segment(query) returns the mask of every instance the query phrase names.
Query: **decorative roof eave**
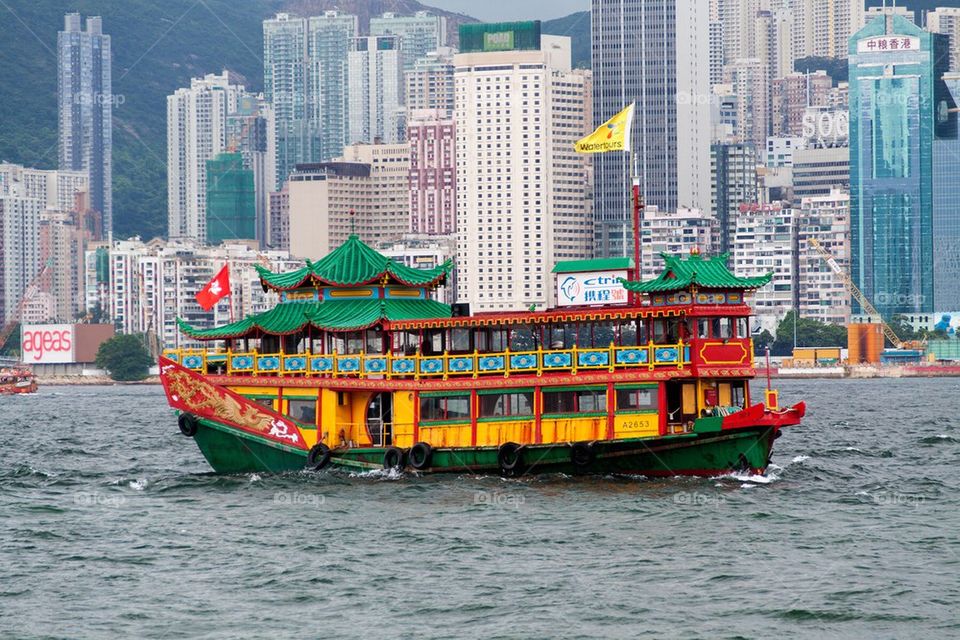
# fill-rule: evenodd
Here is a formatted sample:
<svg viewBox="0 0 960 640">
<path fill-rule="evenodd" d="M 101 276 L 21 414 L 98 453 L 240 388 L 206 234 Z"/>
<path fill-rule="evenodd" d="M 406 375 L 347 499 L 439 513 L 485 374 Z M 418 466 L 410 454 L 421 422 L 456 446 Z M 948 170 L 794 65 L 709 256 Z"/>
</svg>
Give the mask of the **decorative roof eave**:
<svg viewBox="0 0 960 640">
<path fill-rule="evenodd" d="M 314 286 L 323 285 L 343 287 L 362 286 L 384 281 L 388 284 L 392 282 L 412 287 L 433 286 L 443 281 L 453 267 L 453 260 L 447 260 L 441 265 L 432 269 L 418 269 L 401 264 L 381 254 L 362 242 L 357 235 L 352 235 L 345 243 L 319 261 L 306 260 L 306 266 L 295 271 L 284 273 L 275 273 L 260 265 L 256 266 L 263 287 L 281 291 L 285 291 L 302 287 L 309 283 Z"/>
<path fill-rule="evenodd" d="M 725 264 L 730 254 L 722 254 L 706 259 L 695 253 L 685 260 L 672 254 L 660 253 L 666 263 L 663 272 L 654 279 L 645 281 L 631 281 L 619 279 L 623 286 L 631 292 L 640 293 L 661 293 L 686 290 L 695 285 L 698 289 L 715 290 L 753 290 L 765 285 L 772 279 L 773 271 L 758 277 L 739 277 L 734 275 Z"/>
<path fill-rule="evenodd" d="M 339 300 L 319 302 L 297 302 L 283 303 L 269 311 L 219 327 L 208 329 L 196 329 L 178 318 L 176 323 L 184 334 L 198 340 L 220 340 L 259 337 L 263 335 L 282 336 L 294 334 L 310 327 L 323 331 L 358 331 L 393 321 L 410 320 L 418 318 L 443 318 L 452 316 L 451 306 L 429 299 L 393 300 L 368 299 L 364 300 Z"/>
</svg>

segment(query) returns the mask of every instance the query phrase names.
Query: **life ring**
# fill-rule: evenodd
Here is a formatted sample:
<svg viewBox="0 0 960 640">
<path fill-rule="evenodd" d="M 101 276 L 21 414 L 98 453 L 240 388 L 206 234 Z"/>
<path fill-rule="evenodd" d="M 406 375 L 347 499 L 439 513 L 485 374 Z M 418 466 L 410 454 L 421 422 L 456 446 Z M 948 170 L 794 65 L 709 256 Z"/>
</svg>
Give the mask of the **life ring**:
<svg viewBox="0 0 960 640">
<path fill-rule="evenodd" d="M 581 442 L 572 443 L 570 455 L 571 462 L 577 469 L 581 470 L 587 467 L 594 462 L 596 455 L 595 447 L 593 442 Z"/>
<path fill-rule="evenodd" d="M 383 467 L 386 471 L 391 469 L 399 471 L 403 469 L 404 465 L 404 451 L 397 447 L 388 447 L 385 451 L 383 457 Z"/>
<path fill-rule="evenodd" d="M 178 418 L 178 422 L 179 428 L 182 434 L 188 437 L 193 437 L 196 435 L 198 428 L 198 421 L 196 417 L 188 413 L 181 413 Z"/>
<path fill-rule="evenodd" d="M 497 457 L 498 464 L 502 474 L 508 476 L 521 475 L 523 468 L 523 455 L 521 445 L 511 442 L 506 442 L 499 447 Z"/>
<path fill-rule="evenodd" d="M 307 458 L 307 466 L 312 469 L 318 471 L 322 469 L 330 462 L 331 456 L 331 452 L 328 446 L 322 443 L 318 443 L 310 449 Z"/>
<path fill-rule="evenodd" d="M 432 456 L 432 447 L 428 444 L 424 442 L 418 442 L 409 450 L 408 459 L 410 466 L 417 470 L 422 470 L 430 467 Z"/>
</svg>

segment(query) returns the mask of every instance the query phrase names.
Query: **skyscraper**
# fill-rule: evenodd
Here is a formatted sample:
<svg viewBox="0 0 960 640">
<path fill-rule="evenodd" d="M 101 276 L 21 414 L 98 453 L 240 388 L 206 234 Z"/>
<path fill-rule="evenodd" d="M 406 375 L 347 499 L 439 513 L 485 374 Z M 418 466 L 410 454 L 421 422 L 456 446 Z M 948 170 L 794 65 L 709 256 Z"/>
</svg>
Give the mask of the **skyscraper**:
<svg viewBox="0 0 960 640">
<path fill-rule="evenodd" d="M 387 36 L 354 37 L 348 56 L 349 136 L 350 144 L 379 142 L 395 143 L 403 141 L 402 82 L 399 36 Z"/>
<path fill-rule="evenodd" d="M 436 235 L 449 234 L 455 232 L 456 216 L 456 165 L 455 126 L 452 114 L 441 109 L 428 110 L 411 110 L 407 123 L 407 134 L 410 145 L 410 232 L 415 233 Z"/>
<path fill-rule="evenodd" d="M 404 73 L 405 81 L 405 103 L 408 111 L 423 110 L 441 110 L 446 115 L 451 115 L 454 108 L 454 83 L 453 50 L 446 47 L 437 52 L 433 52 L 416 60 L 412 68 Z"/>
<path fill-rule="evenodd" d="M 960 8 L 956 7 L 945 8 L 941 7 L 927 13 L 926 17 L 928 30 L 935 33 L 946 34 L 949 39 L 950 62 L 949 67 L 951 71 L 960 71 Z"/>
<path fill-rule="evenodd" d="M 575 154 L 573 144 L 589 130 L 588 74 L 571 70 L 570 38 L 541 35 L 539 22 L 460 25 L 461 53 L 455 56 L 457 225 L 457 300 L 471 304 L 471 311 L 517 310 L 555 306 L 556 295 L 551 270 L 557 261 L 591 257 L 590 245 L 592 233 L 589 184 L 589 156 Z"/>
<path fill-rule="evenodd" d="M 598 126 L 633 101 L 636 105 L 631 144 L 645 202 L 663 210 L 674 211 L 683 206 L 708 210 L 710 198 L 710 148 L 709 21 L 708 0 L 593 0 L 591 22 L 594 126 Z M 594 220 L 596 256 L 624 256 L 631 252 L 631 222 L 629 154 L 603 153 L 595 158 Z"/>
<path fill-rule="evenodd" d="M 43 204 L 40 199 L 26 196 L 22 185 L 14 184 L 5 192 L 0 192 L 0 322 L 8 322 L 14 318 L 20 301 L 31 282 L 35 279 L 41 268 L 39 223 Z"/>
<path fill-rule="evenodd" d="M 934 140 L 948 122 L 937 118 L 938 103 L 949 95 L 939 81 L 948 64 L 947 36 L 926 32 L 899 15 L 879 16 L 852 37 L 849 44 L 850 88 L 851 259 L 853 280 L 884 317 L 900 313 L 934 312 L 933 226 Z"/>
<path fill-rule="evenodd" d="M 271 246 L 271 219 L 269 213 L 269 194 L 275 190 L 278 181 L 276 167 L 276 141 L 275 122 L 272 106 L 266 102 L 262 95 L 240 94 L 235 113 L 227 114 L 226 127 L 226 149 L 240 153 L 243 159 L 243 167 L 253 172 L 255 196 L 256 224 L 256 236 L 262 248 Z"/>
<path fill-rule="evenodd" d="M 400 46 L 403 70 L 407 71 L 413 68 L 417 60 L 446 45 L 447 35 L 446 17 L 433 15 L 425 11 L 418 11 L 412 16 L 399 16 L 394 13 L 385 13 L 379 17 L 371 17 L 370 22 L 370 36 L 389 35 L 396 35 L 400 37 Z"/>
<path fill-rule="evenodd" d="M 780 0 L 791 11 L 793 19 L 792 39 L 793 43 L 793 55 L 796 59 L 813 56 L 819 57 L 840 58 L 845 57 L 847 41 L 863 24 L 864 16 L 864 0 Z"/>
<path fill-rule="evenodd" d="M 327 10 L 323 15 L 301 18 L 282 13 L 263 22 L 264 46 L 264 92 L 266 100 L 273 105 L 277 132 L 276 165 L 278 180 L 277 188 L 286 180 L 296 164 L 330 159 L 340 154 L 347 138 L 347 50 L 358 29 L 357 17 Z"/>
<path fill-rule="evenodd" d="M 112 116 L 111 43 L 110 36 L 102 33 L 102 21 L 100 17 L 87 17 L 85 30 L 81 30 L 81 16 L 77 13 L 66 14 L 64 30 L 58 33 L 58 86 L 59 168 L 63 170 L 84 171 L 88 173 L 92 208 L 100 213 L 101 228 L 97 231 L 100 237 L 109 237 L 112 231 Z"/>
<path fill-rule="evenodd" d="M 231 83 L 228 73 L 209 74 L 202 78 L 193 78 L 189 88 L 181 88 L 167 98 L 168 233 L 170 238 L 191 238 L 202 242 L 206 238 L 207 216 L 206 208 L 207 194 L 206 162 L 225 150 L 228 114 L 235 112 L 245 87 Z"/>
<path fill-rule="evenodd" d="M 206 162 L 206 194 L 208 218 L 206 229 L 206 243 L 218 244 L 226 240 L 243 239 L 254 239 L 256 235 L 256 217 L 254 172 L 244 166 L 243 156 L 237 152 L 224 152 Z"/>
</svg>

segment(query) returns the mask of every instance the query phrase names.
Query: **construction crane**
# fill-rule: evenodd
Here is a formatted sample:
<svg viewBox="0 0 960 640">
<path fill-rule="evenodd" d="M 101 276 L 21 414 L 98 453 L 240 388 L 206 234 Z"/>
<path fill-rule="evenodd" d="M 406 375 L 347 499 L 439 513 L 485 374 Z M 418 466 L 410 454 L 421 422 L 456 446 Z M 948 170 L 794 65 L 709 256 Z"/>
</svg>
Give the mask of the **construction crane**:
<svg viewBox="0 0 960 640">
<path fill-rule="evenodd" d="M 48 259 L 44 264 L 40 271 L 35 277 L 27 286 L 23 295 L 11 319 L 0 328 L 0 349 L 1 351 L 21 320 L 23 311 L 27 304 L 36 297 L 39 292 L 39 283 L 49 270 L 52 265 L 52 259 Z"/>
<path fill-rule="evenodd" d="M 815 238 L 810 238 L 807 243 L 816 250 L 824 261 L 841 280 L 845 287 L 871 318 L 875 318 L 880 325 L 883 333 L 889 342 L 898 350 L 911 349 L 923 349 L 926 341 L 902 341 L 888 324 L 883 320 L 882 316 L 855 284 L 850 276 L 845 272 L 831 253 Z"/>
</svg>

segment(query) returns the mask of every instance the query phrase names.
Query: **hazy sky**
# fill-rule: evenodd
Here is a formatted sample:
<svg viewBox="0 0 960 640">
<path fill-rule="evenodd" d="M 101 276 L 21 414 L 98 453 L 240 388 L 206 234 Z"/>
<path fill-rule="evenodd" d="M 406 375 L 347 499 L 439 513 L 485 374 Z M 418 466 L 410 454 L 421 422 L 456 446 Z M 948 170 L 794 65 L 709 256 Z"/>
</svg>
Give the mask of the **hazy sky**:
<svg viewBox="0 0 960 640">
<path fill-rule="evenodd" d="M 468 15 L 484 21 L 503 21 L 529 19 L 551 19 L 590 9 L 590 0 L 420 0 L 423 4 Z"/>
</svg>

